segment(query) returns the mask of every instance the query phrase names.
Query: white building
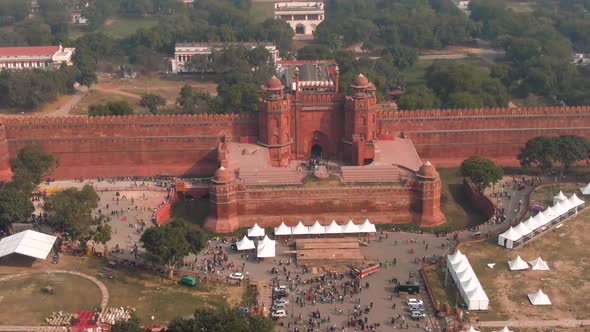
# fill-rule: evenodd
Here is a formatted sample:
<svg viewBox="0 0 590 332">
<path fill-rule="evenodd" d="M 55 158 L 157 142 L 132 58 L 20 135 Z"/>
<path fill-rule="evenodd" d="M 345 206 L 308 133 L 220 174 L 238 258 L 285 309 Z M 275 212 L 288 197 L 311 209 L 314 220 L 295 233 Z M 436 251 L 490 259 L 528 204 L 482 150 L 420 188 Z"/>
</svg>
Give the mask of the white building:
<svg viewBox="0 0 590 332">
<path fill-rule="evenodd" d="M 295 38 L 312 38 L 317 26 L 324 20 L 324 1 L 284 1 L 275 3 L 274 14 L 276 19 L 282 19 L 288 22 L 296 33 Z"/>
<path fill-rule="evenodd" d="M 273 43 L 263 42 L 199 42 L 195 43 L 177 43 L 175 46 L 175 52 L 174 59 L 171 60 L 172 72 L 174 73 L 191 72 L 187 68 L 186 70 L 185 65 L 190 59 L 193 56 L 211 55 L 214 51 L 221 51 L 224 49 L 232 47 L 243 47 L 251 49 L 261 46 L 268 50 L 271 56 L 271 62 L 276 63 L 280 58 L 278 49 Z"/>
<path fill-rule="evenodd" d="M 461 9 L 467 9 L 470 3 L 470 0 L 453 0 L 453 1 L 457 7 L 459 7 Z"/>
<path fill-rule="evenodd" d="M 61 46 L 41 46 L 19 47 L 0 47 L 0 70 L 9 69 L 16 70 L 42 68 L 43 69 L 54 69 L 59 68 L 62 64 L 71 65 L 73 64 L 72 58 L 76 48 L 64 48 Z"/>
</svg>

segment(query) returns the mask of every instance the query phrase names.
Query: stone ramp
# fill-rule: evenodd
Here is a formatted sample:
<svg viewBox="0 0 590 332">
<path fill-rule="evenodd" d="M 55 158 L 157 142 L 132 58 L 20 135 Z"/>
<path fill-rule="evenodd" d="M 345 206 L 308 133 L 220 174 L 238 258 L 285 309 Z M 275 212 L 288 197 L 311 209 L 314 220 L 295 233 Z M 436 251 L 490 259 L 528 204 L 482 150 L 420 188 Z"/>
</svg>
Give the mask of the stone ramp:
<svg viewBox="0 0 590 332">
<path fill-rule="evenodd" d="M 342 166 L 341 169 L 343 181 L 351 183 L 357 182 L 368 183 L 393 182 L 401 182 L 401 177 L 399 168 L 395 165 L 383 166 L 363 166 L 359 167 L 353 166 Z"/>
<path fill-rule="evenodd" d="M 302 179 L 304 174 L 291 169 L 292 168 L 280 168 L 249 169 L 239 168 L 238 177 L 247 185 L 295 185 L 302 184 Z"/>
</svg>

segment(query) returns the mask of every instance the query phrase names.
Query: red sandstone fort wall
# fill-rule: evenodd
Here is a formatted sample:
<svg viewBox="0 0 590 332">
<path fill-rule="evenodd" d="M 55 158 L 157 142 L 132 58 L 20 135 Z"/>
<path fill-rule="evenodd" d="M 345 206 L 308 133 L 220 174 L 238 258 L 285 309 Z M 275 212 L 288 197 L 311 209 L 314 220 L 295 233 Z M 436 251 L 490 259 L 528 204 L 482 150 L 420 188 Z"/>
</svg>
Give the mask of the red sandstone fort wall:
<svg viewBox="0 0 590 332">
<path fill-rule="evenodd" d="M 438 166 L 455 166 L 468 156 L 476 154 L 493 159 L 504 165 L 517 165 L 516 156 L 527 140 L 540 135 L 555 136 L 565 134 L 581 135 L 590 139 L 590 107 L 545 107 L 536 108 L 486 109 L 428 110 L 389 112 L 378 112 L 378 129 L 380 137 L 392 137 L 403 133 L 411 138 L 422 160 L 430 160 Z"/>
</svg>

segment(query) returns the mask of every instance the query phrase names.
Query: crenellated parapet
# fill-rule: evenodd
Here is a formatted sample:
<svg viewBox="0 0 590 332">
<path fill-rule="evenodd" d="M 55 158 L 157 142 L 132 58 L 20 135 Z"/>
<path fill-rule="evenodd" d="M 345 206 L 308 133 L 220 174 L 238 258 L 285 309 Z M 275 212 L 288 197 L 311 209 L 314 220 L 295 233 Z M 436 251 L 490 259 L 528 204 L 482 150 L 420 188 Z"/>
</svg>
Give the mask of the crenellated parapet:
<svg viewBox="0 0 590 332">
<path fill-rule="evenodd" d="M 501 116 L 533 116 L 548 115 L 571 114 L 579 114 L 590 115 L 590 106 L 573 106 L 569 107 L 536 107 L 514 108 L 495 108 L 473 109 L 438 109 L 420 110 L 378 111 L 377 115 L 379 119 L 394 119 L 417 118 L 426 119 L 436 117 L 450 118 L 461 117 L 478 117 Z"/>
</svg>

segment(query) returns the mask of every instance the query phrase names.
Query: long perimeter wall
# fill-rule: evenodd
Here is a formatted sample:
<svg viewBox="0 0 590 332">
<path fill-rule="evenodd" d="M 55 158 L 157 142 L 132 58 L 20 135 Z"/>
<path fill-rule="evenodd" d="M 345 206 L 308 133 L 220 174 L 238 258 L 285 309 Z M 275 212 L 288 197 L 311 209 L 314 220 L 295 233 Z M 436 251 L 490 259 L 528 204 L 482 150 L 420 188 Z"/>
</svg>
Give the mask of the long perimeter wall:
<svg viewBox="0 0 590 332">
<path fill-rule="evenodd" d="M 424 110 L 392 112 L 379 112 L 378 117 L 379 138 L 388 139 L 403 134 L 411 138 L 422 160 L 429 160 L 439 166 L 457 166 L 467 157 L 476 154 L 493 159 L 503 165 L 517 165 L 516 156 L 527 140 L 540 135 L 555 136 L 566 134 L 579 135 L 590 139 L 590 106 L 582 107 L 552 107 L 530 108 L 488 109 Z"/>
</svg>

